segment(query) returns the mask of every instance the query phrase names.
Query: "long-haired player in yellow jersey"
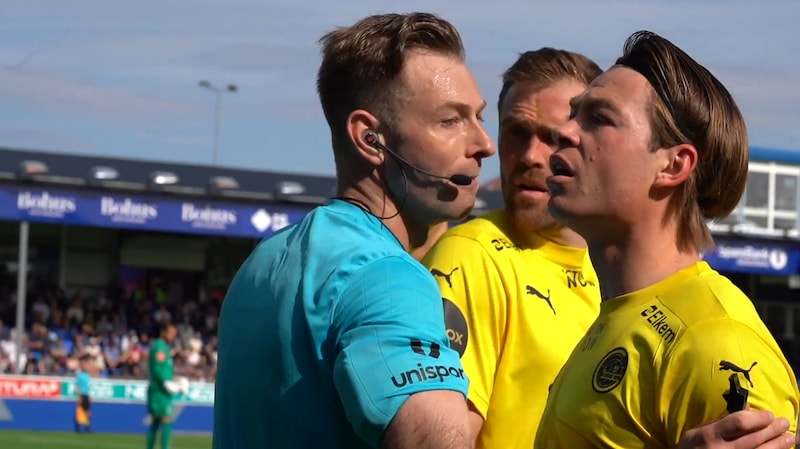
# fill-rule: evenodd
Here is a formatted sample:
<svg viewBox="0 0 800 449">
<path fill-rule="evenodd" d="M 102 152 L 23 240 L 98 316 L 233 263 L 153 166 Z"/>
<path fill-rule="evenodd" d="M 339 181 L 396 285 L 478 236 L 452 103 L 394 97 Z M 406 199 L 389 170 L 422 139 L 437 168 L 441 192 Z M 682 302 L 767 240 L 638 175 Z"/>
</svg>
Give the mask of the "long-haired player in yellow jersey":
<svg viewBox="0 0 800 449">
<path fill-rule="evenodd" d="M 552 387 L 536 441 L 535 448 L 674 448 L 689 429 L 751 404 L 754 409 L 769 410 L 789 419 L 792 432 L 796 426 L 800 396 L 793 371 L 748 298 L 733 284 L 702 261 L 699 254 L 714 244 L 705 221 L 726 217 L 739 202 L 744 191 L 748 166 L 748 137 L 743 117 L 728 90 L 706 69 L 666 39 L 646 31 L 631 35 L 618 62 L 594 81 L 586 91 L 572 99 L 570 121 L 555 130 L 558 149 L 549 161 L 554 176 L 548 177 L 552 215 L 584 237 L 599 278 L 603 300 L 600 315 L 570 357 Z"/>
<path fill-rule="evenodd" d="M 476 448 L 531 449 L 547 397 L 549 387 L 574 348 L 600 312 L 600 290 L 582 238 L 554 220 L 547 209 L 548 195 L 545 180 L 550 174 L 549 158 L 556 148 L 550 133 L 569 119 L 569 100 L 584 91 L 590 82 L 602 72 L 596 64 L 580 54 L 549 48 L 523 53 L 505 73 L 498 104 L 500 118 L 499 145 L 504 207 L 449 230 L 429 251 L 422 261 L 432 272 L 442 291 L 451 346 L 461 353 L 463 366 L 470 379 L 469 398 Z M 724 447 L 778 449 L 791 447 L 780 439 L 789 423 L 764 412 L 739 412 L 688 433 L 682 447 L 720 448 Z"/>
</svg>

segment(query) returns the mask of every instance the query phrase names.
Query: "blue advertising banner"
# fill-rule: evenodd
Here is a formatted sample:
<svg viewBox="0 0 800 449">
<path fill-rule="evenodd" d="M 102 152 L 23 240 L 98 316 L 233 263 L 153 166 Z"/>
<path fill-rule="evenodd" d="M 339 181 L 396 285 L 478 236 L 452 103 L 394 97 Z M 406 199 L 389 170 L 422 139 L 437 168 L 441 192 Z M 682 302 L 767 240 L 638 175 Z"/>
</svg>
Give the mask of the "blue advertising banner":
<svg viewBox="0 0 800 449">
<path fill-rule="evenodd" d="M 159 197 L 118 193 L 4 186 L 0 190 L 0 220 L 41 222 L 109 228 L 122 228 L 139 230 L 255 238 L 266 237 L 283 228 L 299 221 L 310 211 L 309 207 L 273 204 L 265 205 Z"/>
<path fill-rule="evenodd" d="M 0 430 L 20 430 L 70 432 L 74 430 L 75 402 L 31 399 L 5 399 L 0 399 Z M 92 401 L 92 431 L 100 433 L 116 433 L 145 434 L 149 427 L 149 423 L 146 403 L 108 403 Z M 173 411 L 173 430 L 177 432 L 197 433 L 210 435 L 213 430 L 214 410 L 212 405 L 186 405 L 176 404 Z M 99 447 L 88 443 L 85 447 Z M 0 447 L 6 447 L 2 442 L 0 437 Z M 126 448 L 129 446 L 114 446 Z M 42 447 L 49 447 L 45 443 Z"/>
<path fill-rule="evenodd" d="M 716 250 L 704 254 L 703 257 L 712 267 L 718 271 L 739 272 L 755 274 L 778 275 L 788 276 L 800 273 L 800 248 L 797 248 L 779 244 L 770 244 L 749 240 L 716 239 Z"/>
</svg>

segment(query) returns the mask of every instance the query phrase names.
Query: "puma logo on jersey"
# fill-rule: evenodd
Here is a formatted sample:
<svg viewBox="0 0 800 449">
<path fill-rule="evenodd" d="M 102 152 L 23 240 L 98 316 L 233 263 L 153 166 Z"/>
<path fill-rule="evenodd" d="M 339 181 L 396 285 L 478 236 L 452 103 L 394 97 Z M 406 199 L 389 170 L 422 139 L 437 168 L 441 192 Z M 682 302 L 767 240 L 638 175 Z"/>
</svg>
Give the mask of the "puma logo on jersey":
<svg viewBox="0 0 800 449">
<path fill-rule="evenodd" d="M 750 372 L 757 364 L 757 362 L 753 362 L 749 369 L 746 370 L 742 368 L 731 362 L 723 360 L 719 365 L 719 370 L 729 370 L 735 373 L 741 373 L 750 384 L 751 388 L 754 386 L 752 381 L 750 377 Z"/>
<path fill-rule="evenodd" d="M 451 276 L 452 276 L 455 271 L 459 269 L 459 267 L 454 267 L 449 273 L 445 273 L 435 268 L 430 270 L 431 274 L 436 277 L 440 277 L 444 278 L 450 288 L 452 288 Z"/>
<path fill-rule="evenodd" d="M 556 312 L 550 300 L 551 294 L 549 288 L 547 291 L 547 297 L 543 294 L 537 289 L 530 285 L 526 285 L 526 291 L 528 295 L 535 296 L 543 300 L 545 300 L 555 316 Z"/>
</svg>

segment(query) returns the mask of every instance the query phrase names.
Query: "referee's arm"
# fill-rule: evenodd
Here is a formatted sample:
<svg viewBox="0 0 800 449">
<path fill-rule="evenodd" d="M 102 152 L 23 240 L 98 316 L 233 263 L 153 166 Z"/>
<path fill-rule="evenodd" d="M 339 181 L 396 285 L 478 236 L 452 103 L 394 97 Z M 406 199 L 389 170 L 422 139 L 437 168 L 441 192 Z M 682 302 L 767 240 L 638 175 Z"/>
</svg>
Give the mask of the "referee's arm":
<svg viewBox="0 0 800 449">
<path fill-rule="evenodd" d="M 451 346 L 460 353 L 462 364 L 469 377 L 470 387 L 468 397 L 470 432 L 473 439 L 479 436 L 489 409 L 490 399 L 493 393 L 497 367 L 503 350 L 502 345 L 508 319 L 506 303 L 508 296 L 504 288 L 501 272 L 491 253 L 475 238 L 458 234 L 444 234 L 423 259 L 422 263 L 433 273 L 440 289 L 444 306 L 445 323 Z"/>
<path fill-rule="evenodd" d="M 400 409 L 385 432 L 381 445 L 381 449 L 410 449 L 414 448 L 427 449 L 465 449 L 474 447 L 472 438 L 468 433 L 467 421 L 468 417 L 466 404 L 463 396 L 453 391 L 441 390 L 433 390 L 412 394 L 406 401 Z"/>
<path fill-rule="evenodd" d="M 440 294 L 430 274 L 421 266 L 399 257 L 388 257 L 370 263 L 351 276 L 334 313 L 332 325 L 338 350 L 334 368 L 334 380 L 349 421 L 358 435 L 373 446 L 385 449 L 466 449 L 474 447 L 468 435 L 468 412 L 466 402 L 468 383 L 456 351 L 451 349 L 446 335 Z"/>
</svg>

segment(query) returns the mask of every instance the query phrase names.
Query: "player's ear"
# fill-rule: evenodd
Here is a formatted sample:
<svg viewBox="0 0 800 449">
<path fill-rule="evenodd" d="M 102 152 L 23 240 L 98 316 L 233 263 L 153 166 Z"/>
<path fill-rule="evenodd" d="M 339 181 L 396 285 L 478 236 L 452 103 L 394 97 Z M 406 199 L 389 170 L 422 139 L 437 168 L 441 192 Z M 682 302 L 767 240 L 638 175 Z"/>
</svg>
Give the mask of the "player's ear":
<svg viewBox="0 0 800 449">
<path fill-rule="evenodd" d="M 683 183 L 689 178 L 696 168 L 698 160 L 698 153 L 695 147 L 690 144 L 680 144 L 675 146 L 658 150 L 657 154 L 658 170 L 655 177 L 653 187 L 657 188 L 676 187 Z"/>
</svg>

